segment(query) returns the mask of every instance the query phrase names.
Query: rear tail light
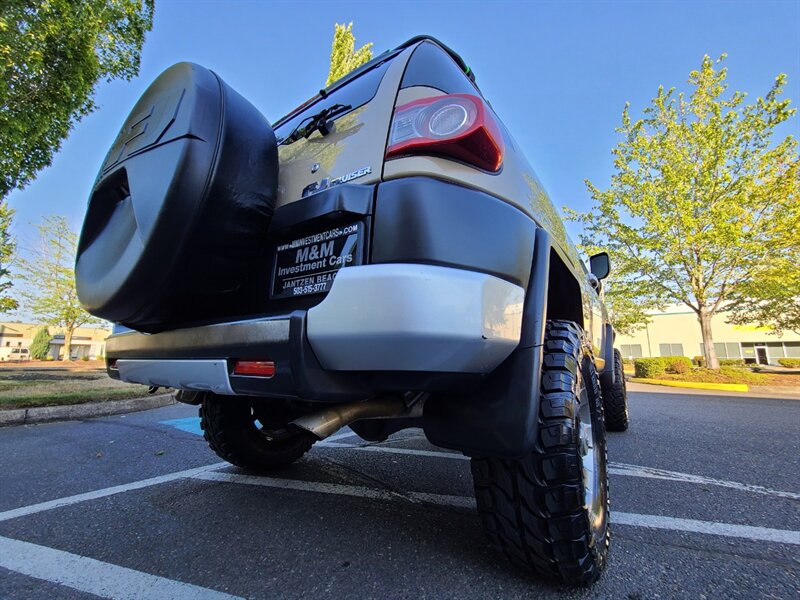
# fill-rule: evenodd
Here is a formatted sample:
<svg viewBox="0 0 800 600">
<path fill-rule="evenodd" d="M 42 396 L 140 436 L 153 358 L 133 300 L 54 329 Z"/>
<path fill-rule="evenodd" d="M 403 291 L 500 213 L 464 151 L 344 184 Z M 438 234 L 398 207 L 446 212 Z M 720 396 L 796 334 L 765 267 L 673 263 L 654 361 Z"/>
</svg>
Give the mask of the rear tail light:
<svg viewBox="0 0 800 600">
<path fill-rule="evenodd" d="M 275 375 L 275 365 L 273 361 L 243 360 L 239 360 L 235 362 L 233 373 L 234 375 L 245 376 L 250 376 L 270 378 Z"/>
<path fill-rule="evenodd" d="M 491 111 L 480 97 L 466 94 L 453 94 L 422 99 L 396 107 L 392 122 L 388 148 L 386 154 L 386 159 L 415 154 L 439 155 L 459 160 L 491 172 L 498 171 L 503 161 L 504 149 L 500 128 Z"/>
</svg>

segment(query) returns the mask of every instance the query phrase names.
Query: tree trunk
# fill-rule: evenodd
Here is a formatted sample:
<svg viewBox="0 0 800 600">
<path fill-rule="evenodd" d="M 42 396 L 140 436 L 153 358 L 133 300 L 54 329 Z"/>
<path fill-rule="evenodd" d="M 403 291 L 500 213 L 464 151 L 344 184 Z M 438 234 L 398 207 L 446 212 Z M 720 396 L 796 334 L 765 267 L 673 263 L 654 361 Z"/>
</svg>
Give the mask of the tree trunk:
<svg viewBox="0 0 800 600">
<path fill-rule="evenodd" d="M 63 360 L 68 361 L 70 360 L 71 347 L 71 343 L 74 330 L 70 327 L 65 328 L 64 339 L 64 348 L 63 346 L 64 355 Z"/>
<path fill-rule="evenodd" d="M 711 324 L 711 319 L 713 315 L 708 312 L 705 308 L 701 307 L 697 314 L 701 329 L 704 347 L 704 355 L 707 368 L 719 369 L 719 364 L 714 345 Z"/>
</svg>

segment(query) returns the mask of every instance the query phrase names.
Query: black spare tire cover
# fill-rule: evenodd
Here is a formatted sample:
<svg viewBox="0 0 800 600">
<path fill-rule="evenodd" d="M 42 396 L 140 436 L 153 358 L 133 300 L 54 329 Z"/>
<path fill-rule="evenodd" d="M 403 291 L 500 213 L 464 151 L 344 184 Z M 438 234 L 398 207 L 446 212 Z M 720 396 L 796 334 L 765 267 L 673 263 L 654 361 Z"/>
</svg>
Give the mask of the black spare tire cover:
<svg viewBox="0 0 800 600">
<path fill-rule="evenodd" d="M 194 320 L 248 313 L 254 301 L 253 288 L 266 279 L 267 231 L 274 207 L 278 171 L 277 144 L 270 124 L 252 105 L 209 70 L 193 63 L 178 63 L 161 74 L 138 101 L 109 151 L 92 190 L 78 248 L 76 264 L 76 286 L 81 303 L 88 312 L 142 331 L 158 331 Z"/>
</svg>

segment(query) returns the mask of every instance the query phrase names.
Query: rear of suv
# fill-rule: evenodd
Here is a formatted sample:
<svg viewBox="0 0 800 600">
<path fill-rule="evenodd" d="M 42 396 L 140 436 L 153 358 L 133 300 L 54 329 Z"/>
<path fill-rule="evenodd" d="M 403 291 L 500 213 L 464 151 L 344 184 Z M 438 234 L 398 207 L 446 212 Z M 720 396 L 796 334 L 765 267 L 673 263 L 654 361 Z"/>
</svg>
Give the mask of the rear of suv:
<svg viewBox="0 0 800 600">
<path fill-rule="evenodd" d="M 365 440 L 379 441 L 404 428 L 421 426 L 431 443 L 470 455 L 479 511 L 491 542 L 524 569 L 573 585 L 594 582 L 605 565 L 610 538 L 605 431 L 627 428 L 627 403 L 619 353 L 613 349 L 613 331 L 597 292 L 609 270 L 607 254 L 593 257 L 591 273 L 584 267 L 542 185 L 459 56 L 436 39 L 421 35 L 378 57 L 328 87 L 273 125 L 214 73 L 191 63 L 176 64 L 160 76 L 137 103 L 105 160 L 90 199 L 75 266 L 79 297 L 88 311 L 119 324 L 107 342 L 108 375 L 124 381 L 176 388 L 181 401 L 200 405 L 201 425 L 212 450 L 231 463 L 256 472 L 285 465 L 301 457 L 315 442 L 348 425 Z"/>
</svg>

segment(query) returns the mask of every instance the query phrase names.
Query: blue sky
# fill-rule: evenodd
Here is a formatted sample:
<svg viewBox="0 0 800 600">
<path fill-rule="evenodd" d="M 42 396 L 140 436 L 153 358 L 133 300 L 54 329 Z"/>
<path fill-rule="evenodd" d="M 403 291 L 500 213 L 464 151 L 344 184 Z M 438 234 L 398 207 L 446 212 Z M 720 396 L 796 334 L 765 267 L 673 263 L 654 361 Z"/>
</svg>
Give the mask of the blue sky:
<svg viewBox="0 0 800 600">
<path fill-rule="evenodd" d="M 161 71 L 177 61 L 192 60 L 213 69 L 274 121 L 314 93 L 325 81 L 334 22 L 353 22 L 358 43 L 373 41 L 378 53 L 422 32 L 434 35 L 455 49 L 475 71 L 480 87 L 522 147 L 557 205 L 586 211 L 591 203 L 582 180 L 588 178 L 601 187 L 607 186 L 612 172 L 611 150 L 618 139 L 614 131 L 626 100 L 636 116 L 655 94 L 659 84 L 682 87 L 705 53 L 715 57 L 726 51 L 730 87 L 748 92 L 752 98 L 765 94 L 779 72 L 790 75 L 786 94 L 796 106 L 800 99 L 800 1 L 722 2 L 430 2 L 287 2 L 247 1 L 211 2 L 156 0 L 155 24 L 145 43 L 140 76 L 131 82 L 100 83 L 97 98 L 100 109 L 77 126 L 53 162 L 27 189 L 11 194 L 10 203 L 17 211 L 14 229 L 23 249 L 34 241 L 34 224 L 47 214 L 65 214 L 76 229 L 81 225 L 88 193 L 99 166 L 118 129 L 140 94 Z M 779 131 L 798 136 L 800 121 L 796 116 Z"/>
</svg>

